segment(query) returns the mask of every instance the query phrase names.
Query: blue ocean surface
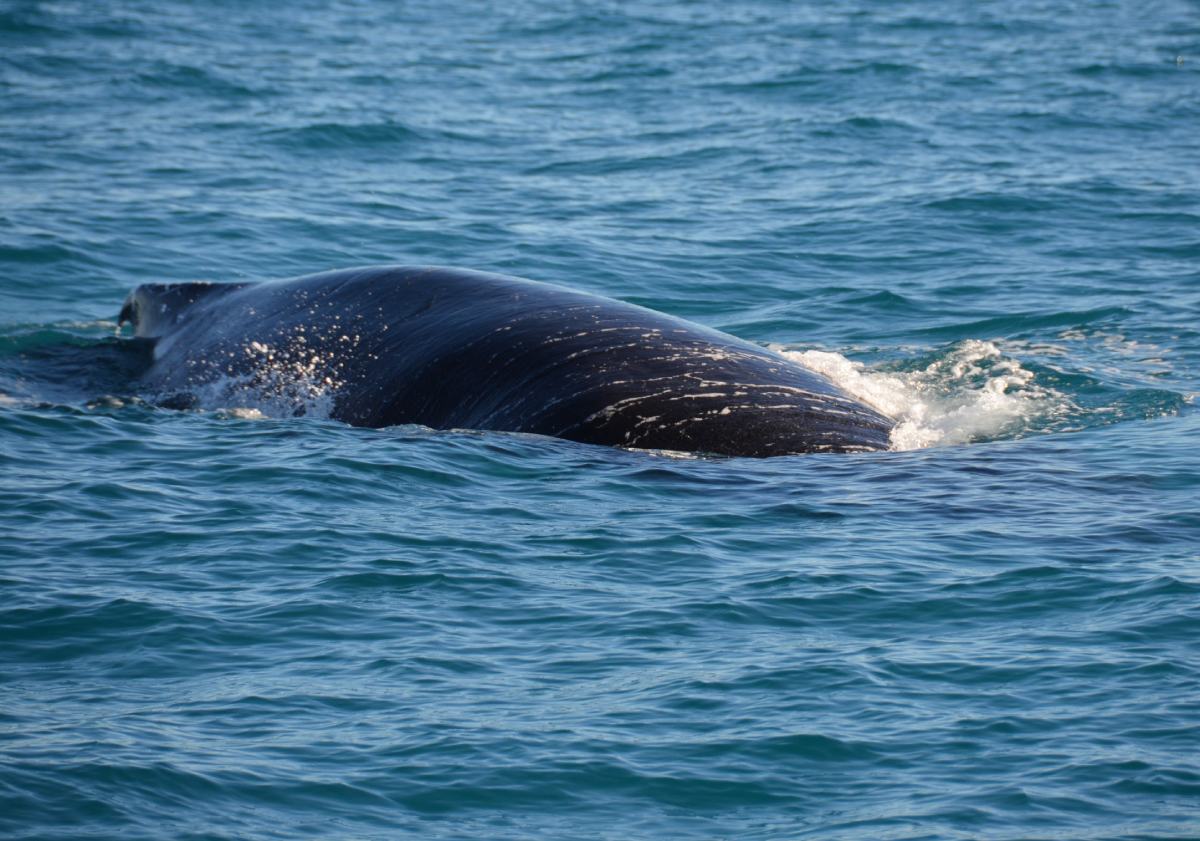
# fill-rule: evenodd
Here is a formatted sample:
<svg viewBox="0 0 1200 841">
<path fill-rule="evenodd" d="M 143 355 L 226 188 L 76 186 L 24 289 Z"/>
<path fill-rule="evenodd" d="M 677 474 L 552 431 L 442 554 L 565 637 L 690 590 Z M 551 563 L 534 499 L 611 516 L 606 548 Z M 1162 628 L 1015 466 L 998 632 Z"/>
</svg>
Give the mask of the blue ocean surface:
<svg viewBox="0 0 1200 841">
<path fill-rule="evenodd" d="M 458 3 L 0 0 L 0 837 L 7 839 L 1200 839 L 1200 134 L 1200 8 L 1193 0 L 795 3 L 770 0 Z M 640 304 L 729 332 L 811 366 L 897 421 L 890 452 L 741 459 L 623 450 L 526 435 L 403 426 L 362 430 L 252 394 L 179 411 L 138 391 L 139 350 L 115 317 L 134 285 L 166 281 L 252 281 L 383 262 L 451 265 L 535 278 Z"/>
</svg>

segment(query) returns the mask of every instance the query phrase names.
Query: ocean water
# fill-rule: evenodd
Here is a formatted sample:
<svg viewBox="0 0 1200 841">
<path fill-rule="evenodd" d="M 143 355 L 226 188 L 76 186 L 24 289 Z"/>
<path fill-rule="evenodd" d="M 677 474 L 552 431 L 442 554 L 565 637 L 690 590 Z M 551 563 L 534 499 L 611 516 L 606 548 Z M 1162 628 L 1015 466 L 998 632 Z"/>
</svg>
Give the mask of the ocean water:
<svg viewBox="0 0 1200 841">
<path fill-rule="evenodd" d="M 1200 16 L 1196 2 L 607 2 L 4 2 L 0 11 L 0 830 L 5 839 L 1079 839 L 1200 838 Z M 253 398 L 178 412 L 138 393 L 139 352 L 114 322 L 125 294 L 138 283 L 203 279 L 242 281 L 393 262 L 457 265 L 560 283 L 691 318 L 793 356 L 897 419 L 890 453 L 751 459 L 687 458 L 518 435 L 414 428 L 358 429 Z"/>
</svg>

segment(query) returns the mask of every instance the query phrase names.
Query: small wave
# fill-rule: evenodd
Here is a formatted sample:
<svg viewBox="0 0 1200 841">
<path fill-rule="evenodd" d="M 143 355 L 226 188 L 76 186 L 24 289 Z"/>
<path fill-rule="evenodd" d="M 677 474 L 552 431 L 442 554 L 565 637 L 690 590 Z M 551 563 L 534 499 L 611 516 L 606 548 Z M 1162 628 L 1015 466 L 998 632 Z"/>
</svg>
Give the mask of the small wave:
<svg viewBox="0 0 1200 841">
<path fill-rule="evenodd" d="M 333 576 L 321 582 L 321 586 L 337 590 L 370 591 L 409 591 L 422 589 L 446 583 L 449 577 L 440 573 L 398 573 L 376 572 L 360 572 Z"/>
<path fill-rule="evenodd" d="M 422 138 L 418 131 L 391 120 L 382 122 L 359 124 L 335 123 L 319 123 L 291 128 L 270 131 L 267 136 L 280 145 L 289 148 L 304 151 L 321 151 L 405 144 Z"/>
<path fill-rule="evenodd" d="M 639 155 L 613 155 L 609 154 L 586 158 L 576 156 L 569 160 L 562 160 L 542 162 L 528 168 L 525 174 L 540 176 L 564 174 L 586 176 L 604 176 L 632 172 L 641 172 L 650 167 L 659 172 L 687 170 L 701 163 L 720 161 L 728 158 L 739 150 L 733 147 L 726 147 L 705 144 L 686 148 Z"/>
<path fill-rule="evenodd" d="M 34 9 L 4 9 L 0 14 L 0 35 L 13 39 L 20 38 L 54 36 L 62 33 L 62 28 L 55 25 L 54 16 Z M 44 16 L 42 20 L 37 19 Z"/>
<path fill-rule="evenodd" d="M 1136 79 L 1160 77 L 1168 73 L 1177 72 L 1178 62 L 1160 62 L 1122 63 L 1093 63 L 1072 68 L 1069 72 L 1074 75 L 1086 78 L 1121 77 Z"/>
<path fill-rule="evenodd" d="M 824 124 L 813 128 L 813 135 L 821 137 L 834 137 L 848 135 L 865 137 L 918 132 L 919 128 L 914 124 L 903 120 L 869 116 L 855 116 Z"/>
<path fill-rule="evenodd" d="M 0 246 L 0 262 L 34 265 L 43 265 L 55 263 L 81 263 L 85 264 L 93 261 L 87 253 L 60 244 L 46 243 L 40 243 L 23 246 Z"/>
<path fill-rule="evenodd" d="M 211 69 L 162 61 L 158 61 L 145 70 L 139 73 L 137 78 L 142 84 L 179 91 L 193 92 L 202 95 L 219 97 L 229 99 L 250 98 L 262 95 L 262 91 L 255 90 L 239 82 L 225 78 L 219 73 Z"/>
<path fill-rule="evenodd" d="M 925 208 L 960 215 L 978 215 L 979 220 L 985 222 L 989 220 L 989 214 L 1022 214 L 1042 212 L 1051 212 L 1057 209 L 1057 204 L 1054 200 L 1023 194 L 992 192 L 985 192 L 929 200 L 925 204 Z"/>
</svg>

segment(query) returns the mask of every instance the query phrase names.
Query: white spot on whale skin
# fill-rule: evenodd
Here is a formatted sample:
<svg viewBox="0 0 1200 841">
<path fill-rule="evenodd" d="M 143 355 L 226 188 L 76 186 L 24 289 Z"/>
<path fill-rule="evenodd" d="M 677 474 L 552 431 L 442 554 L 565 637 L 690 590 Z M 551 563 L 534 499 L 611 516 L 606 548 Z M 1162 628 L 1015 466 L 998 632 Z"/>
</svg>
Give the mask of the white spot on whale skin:
<svg viewBox="0 0 1200 841">
<path fill-rule="evenodd" d="M 700 393 L 693 393 L 680 395 L 670 399 L 674 400 L 696 399 L 719 398 L 724 398 L 728 396 L 725 392 L 704 392 Z"/>
</svg>

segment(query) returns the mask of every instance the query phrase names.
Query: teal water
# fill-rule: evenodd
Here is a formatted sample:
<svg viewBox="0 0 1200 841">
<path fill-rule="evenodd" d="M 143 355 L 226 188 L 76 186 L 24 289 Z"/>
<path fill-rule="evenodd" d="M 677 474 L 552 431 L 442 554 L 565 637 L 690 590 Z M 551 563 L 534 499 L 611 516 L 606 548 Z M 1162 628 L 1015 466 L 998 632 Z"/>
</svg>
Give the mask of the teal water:
<svg viewBox="0 0 1200 841">
<path fill-rule="evenodd" d="M 1200 9 L 1193 2 L 789 3 L 181 3 L 0 2 L 0 833 L 8 838 L 1192 839 L 1200 836 L 1200 321 Z M 141 353 L 115 326 L 125 293 L 143 281 L 265 279 L 388 261 L 458 265 L 566 284 L 693 319 L 791 354 L 897 418 L 892 453 L 759 460 L 683 458 L 494 432 L 356 429 L 257 399 L 178 412 L 152 405 L 135 388 Z"/>
</svg>

